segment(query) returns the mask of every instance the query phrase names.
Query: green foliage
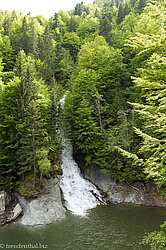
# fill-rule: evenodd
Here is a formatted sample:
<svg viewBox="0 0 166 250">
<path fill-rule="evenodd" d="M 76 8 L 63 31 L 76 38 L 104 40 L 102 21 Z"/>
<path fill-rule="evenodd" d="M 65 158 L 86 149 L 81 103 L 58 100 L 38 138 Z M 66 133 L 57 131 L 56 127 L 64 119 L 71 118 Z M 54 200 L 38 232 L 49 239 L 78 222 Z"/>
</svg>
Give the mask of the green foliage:
<svg viewBox="0 0 166 250">
<path fill-rule="evenodd" d="M 83 42 L 84 43 L 89 41 L 93 41 L 96 36 L 98 36 L 99 32 L 99 22 L 98 18 L 94 17 L 88 17 L 81 22 L 76 30 L 77 33 Z"/>
<path fill-rule="evenodd" d="M 67 86 L 65 87 L 69 86 L 70 78 L 72 73 L 74 69 L 74 62 L 68 49 L 67 51 L 66 49 L 62 48 L 62 57 L 60 62 L 59 63 L 59 68 L 57 73 L 56 76 L 57 81 L 61 83 L 62 85 L 63 86 Z M 57 76 L 58 74 L 58 78 Z"/>
<path fill-rule="evenodd" d="M 0 169 L 2 178 L 1 181 L 1 185 L 6 185 L 13 186 L 13 184 L 16 180 L 17 165 L 14 164 L 14 167 L 12 164 L 16 156 L 15 157 L 16 151 L 16 141 L 15 137 L 16 131 L 14 118 L 16 102 L 16 96 L 15 89 L 17 85 L 17 81 L 13 82 L 10 82 L 12 83 L 5 85 L 1 85 L 1 89 L 0 108 Z"/>
<path fill-rule="evenodd" d="M 110 87 L 110 89 L 118 85 L 124 81 L 122 80 L 125 76 L 125 65 L 123 64 L 123 60 L 122 55 L 120 50 L 112 48 L 110 48 L 105 40 L 102 36 L 97 36 L 93 42 L 84 44 L 81 49 L 78 56 L 78 65 L 77 67 L 78 71 L 83 68 L 95 70 L 100 76 L 102 79 L 100 85 L 106 85 L 105 86 L 105 88 Z"/>
<path fill-rule="evenodd" d="M 40 149 L 37 153 L 36 155 L 38 160 L 37 162 L 39 167 L 39 170 L 42 175 L 47 175 L 50 171 L 51 167 L 51 163 L 48 158 L 48 149 L 47 151 L 44 147 L 43 149 Z"/>
<path fill-rule="evenodd" d="M 4 178 L 2 185 L 7 189 L 9 181 L 11 187 L 11 177 L 18 181 L 19 176 L 23 176 L 33 173 L 34 178 L 33 187 L 36 183 L 35 177 L 36 178 L 38 174 L 45 175 L 51 170 L 51 163 L 49 159 L 49 144 L 50 142 L 48 134 L 48 112 L 51 101 L 48 90 L 44 85 L 42 80 L 38 79 L 35 68 L 35 61 L 29 55 L 27 58 L 24 52 L 20 50 L 16 63 L 14 72 L 17 77 L 15 76 L 13 80 L 6 84 L 1 86 L 1 105 L 0 116 L 1 122 L 0 149 L 1 153 L 0 164 L 1 173 Z M 54 97 L 54 103 L 57 97 Z"/>
<path fill-rule="evenodd" d="M 144 237 L 142 241 L 142 242 L 143 245 L 147 245 L 151 247 L 152 250 L 162 250 L 166 248 L 166 221 L 161 225 L 160 226 L 161 231 L 160 229 L 160 231 L 156 231 L 149 233 L 145 236 Z"/>
<path fill-rule="evenodd" d="M 123 20 L 125 16 L 124 9 L 121 3 L 120 3 L 118 11 L 117 24 L 120 24 Z"/>
<path fill-rule="evenodd" d="M 81 16 L 81 15 L 83 11 L 83 2 L 76 4 L 75 10 L 74 14 L 80 16 Z"/>
<path fill-rule="evenodd" d="M 32 182 L 33 186 L 37 185 L 38 179 L 44 176 L 48 176 L 59 160 L 61 149 L 59 132 L 61 110 L 59 101 L 65 88 L 69 88 L 65 105 L 65 115 L 66 123 L 74 148 L 75 153 L 87 167 L 94 165 L 110 171 L 113 177 L 118 180 L 131 182 L 148 178 L 154 181 L 158 187 L 166 187 L 165 157 L 166 153 L 165 140 L 165 126 L 166 122 L 165 109 L 165 77 L 166 73 L 165 42 L 165 24 L 166 6 L 163 0 L 149 2 L 144 0 L 132 0 L 128 1 L 114 0 L 96 0 L 93 5 L 77 4 L 74 10 L 69 12 L 59 11 L 48 21 L 41 16 L 35 17 L 14 12 L 0 12 L 0 78 L 0 160 L 1 186 L 13 188 L 15 183 L 28 175 L 32 176 Z"/>
<path fill-rule="evenodd" d="M 137 128 L 135 128 L 135 133 L 142 138 L 142 142 L 136 156 L 143 162 L 144 170 L 148 178 L 153 180 L 159 188 L 166 186 L 166 170 L 165 165 L 166 163 L 165 158 L 166 152 L 165 141 L 166 143 L 165 130 L 166 119 L 165 112 L 165 83 L 166 61 L 164 52 L 165 48 L 165 41 L 163 37 L 165 33 L 165 29 L 163 29 L 163 15 L 165 15 L 165 8 L 162 1 L 154 4 L 149 4 L 149 6 L 145 8 L 145 13 L 142 14 L 142 20 L 149 14 L 148 18 L 153 22 L 157 22 L 158 30 L 155 30 L 155 33 L 149 34 L 149 28 L 146 33 L 145 29 L 143 33 L 139 33 L 129 41 L 129 45 L 140 51 L 139 52 L 138 57 L 142 59 L 142 55 L 146 55 L 148 60 L 146 60 L 145 67 L 138 70 L 139 76 L 132 79 L 139 94 L 137 98 L 137 103 L 131 103 L 140 118 L 140 121 Z M 132 157 L 132 154 L 126 152 L 126 156 Z M 149 26 L 151 27 L 151 22 Z"/>
<path fill-rule="evenodd" d="M 151 58 L 147 69 L 141 71 L 142 78 L 135 79 L 135 83 L 138 87 L 146 90 L 146 92 L 143 91 L 143 93 L 145 100 L 144 104 L 133 104 L 136 110 L 144 121 L 144 133 L 138 129 L 136 129 L 136 133 L 143 138 L 143 143 L 139 151 L 140 153 L 145 155 L 144 165 L 145 167 L 145 171 L 149 178 L 153 178 L 156 183 L 159 187 L 166 185 L 165 159 L 166 150 L 165 143 L 165 124 L 166 120 L 165 113 L 165 97 L 164 74 L 166 63 L 165 57 L 162 57 L 154 53 Z"/>
<path fill-rule="evenodd" d="M 112 14 L 110 5 L 105 3 L 102 9 L 100 20 L 99 29 L 99 35 L 101 35 L 105 38 L 108 43 L 110 43 L 111 38 L 112 24 Z"/>
<path fill-rule="evenodd" d="M 72 33 L 65 33 L 65 35 L 63 37 L 63 41 L 62 43 L 64 47 L 65 48 L 69 50 L 70 54 L 72 57 L 74 61 L 76 61 L 77 55 L 80 48 L 80 44 L 81 45 L 79 36 L 75 33 L 74 32 Z"/>
<path fill-rule="evenodd" d="M 0 31 L 0 76 L 2 80 L 0 83 L 1 92 L 0 97 L 1 108 L 0 106 L 0 158 L 1 188 L 10 189 L 15 188 L 20 180 L 25 178 L 28 175 L 33 175 L 33 188 L 37 183 L 38 177 L 42 178 L 42 176 L 47 175 L 51 171 L 51 167 L 59 157 L 61 146 L 58 138 L 59 110 L 59 87 L 53 86 L 55 79 L 64 85 L 69 81 L 70 75 L 73 69 L 74 64 L 68 51 L 62 48 L 60 40 L 60 36 L 53 36 L 49 28 L 48 21 L 41 16 L 35 17 L 31 17 L 30 15 L 24 16 L 14 11 L 12 12 L 1 12 Z M 56 27 L 61 28 L 65 32 L 70 29 L 70 15 L 62 11 L 59 16 L 59 22 Z M 49 84 L 49 89 L 45 86 Z M 79 47 L 78 43 L 74 44 Z M 55 31 L 54 35 L 58 34 Z"/>
<path fill-rule="evenodd" d="M 81 49 L 78 55 L 78 61 L 77 66 L 72 78 L 72 84 L 71 89 L 66 98 L 65 109 L 66 118 L 70 125 L 70 130 L 71 138 L 75 147 L 78 151 L 87 166 L 94 164 L 103 168 L 110 169 L 111 173 L 118 179 L 123 180 L 128 176 L 127 173 L 132 170 L 123 171 L 124 167 L 124 161 L 122 164 L 122 158 L 118 159 L 119 154 L 113 144 L 112 146 L 112 140 L 107 140 L 109 134 L 113 128 L 115 131 L 115 125 L 119 124 L 119 139 L 114 138 L 117 144 L 118 139 L 121 144 L 129 143 L 129 138 L 124 138 L 128 133 L 128 128 L 126 129 L 127 121 L 124 121 L 123 131 L 121 134 L 122 128 L 121 118 L 117 119 L 117 114 L 119 111 L 119 117 L 123 104 L 123 96 L 120 88 L 124 89 L 125 85 L 124 83 L 127 76 L 125 70 L 125 66 L 122 61 L 121 50 L 110 48 L 104 38 L 98 35 L 93 42 L 84 44 Z M 132 180 L 137 178 L 135 172 L 131 178 Z M 126 132 L 122 137 L 121 135 L 125 130 Z M 119 96 L 115 93 L 119 92 Z M 110 128 L 108 133 L 108 127 Z"/>
<path fill-rule="evenodd" d="M 14 60 L 13 51 L 12 46 L 11 48 L 9 37 L 7 36 L 1 37 L 0 35 L 0 55 L 2 59 L 4 65 L 4 69 L 5 71 L 9 71 L 13 69 Z"/>
<path fill-rule="evenodd" d="M 85 157 L 86 162 L 88 163 L 92 157 L 95 151 L 98 146 L 98 142 L 100 135 L 100 127 L 99 118 L 95 107 L 96 99 L 96 84 L 98 77 L 96 73 L 90 70 L 81 70 L 77 78 L 73 81 L 72 90 L 68 94 L 66 98 L 65 109 L 65 113 L 68 120 L 72 128 L 71 137 L 74 143 L 82 153 Z"/>
<path fill-rule="evenodd" d="M 57 160 L 60 156 L 60 154 L 62 147 L 60 143 L 60 136 L 58 130 L 59 132 L 61 122 L 60 119 L 61 114 L 60 103 L 61 92 L 62 90 L 56 82 L 54 78 L 52 84 L 50 87 L 49 93 L 50 99 L 48 106 L 46 110 L 47 114 L 44 115 L 47 117 L 46 123 L 47 121 L 47 129 L 49 137 L 49 160 L 50 160 L 52 165 L 54 165 Z"/>
</svg>

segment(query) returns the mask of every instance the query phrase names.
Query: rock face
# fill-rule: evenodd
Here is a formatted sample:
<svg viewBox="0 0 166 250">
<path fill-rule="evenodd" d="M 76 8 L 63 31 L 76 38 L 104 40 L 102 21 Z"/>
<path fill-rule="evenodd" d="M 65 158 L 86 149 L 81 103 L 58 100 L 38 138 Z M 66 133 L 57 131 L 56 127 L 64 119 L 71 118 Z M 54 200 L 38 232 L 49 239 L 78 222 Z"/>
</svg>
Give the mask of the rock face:
<svg viewBox="0 0 166 250">
<path fill-rule="evenodd" d="M 19 201 L 17 195 L 13 192 L 9 194 L 4 191 L 3 190 L 0 194 L 0 225 L 6 225 L 6 224 L 11 222 L 14 221 L 19 218 L 19 217 L 22 213 L 22 209 L 19 203 Z"/>
<path fill-rule="evenodd" d="M 144 184 L 143 182 L 137 182 L 131 185 L 124 183 L 118 183 L 114 180 L 112 178 L 110 174 L 105 174 L 98 168 L 93 167 L 89 169 L 84 169 L 83 174 L 84 178 L 88 179 L 89 180 L 94 184 L 101 190 L 106 193 L 110 203 L 122 203 L 140 205 L 153 206 L 162 207 L 166 207 L 166 198 L 160 198 L 161 192 L 156 189 L 155 185 L 148 183 Z"/>
<path fill-rule="evenodd" d="M 2 191 L 0 193 L 0 214 L 4 212 L 5 210 L 5 193 L 6 192 Z"/>
<path fill-rule="evenodd" d="M 21 197 L 20 196 L 20 201 L 22 208 L 23 206 L 24 214 L 21 220 L 21 224 L 31 226 L 49 224 L 55 222 L 65 217 L 65 210 L 62 204 L 61 197 L 60 189 L 59 187 L 58 180 L 56 179 L 50 179 L 52 180 L 47 180 L 46 186 L 46 190 L 45 194 L 40 195 L 38 198 L 32 200 L 28 200 Z"/>
</svg>

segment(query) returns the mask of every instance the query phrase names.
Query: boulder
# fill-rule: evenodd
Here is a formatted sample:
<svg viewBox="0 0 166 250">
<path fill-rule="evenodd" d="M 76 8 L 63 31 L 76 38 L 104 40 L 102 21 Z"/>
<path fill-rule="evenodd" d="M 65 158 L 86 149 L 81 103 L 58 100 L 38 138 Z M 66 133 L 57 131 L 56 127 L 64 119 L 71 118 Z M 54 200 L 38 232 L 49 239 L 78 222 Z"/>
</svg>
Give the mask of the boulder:
<svg viewBox="0 0 166 250">
<path fill-rule="evenodd" d="M 26 225 L 34 226 L 39 225 L 43 225 L 52 223 L 57 221 L 65 217 L 65 210 L 62 204 L 61 198 L 61 194 L 59 186 L 59 182 L 58 179 L 54 178 L 53 179 L 47 180 L 46 180 L 44 193 L 40 195 L 35 199 L 28 200 L 21 197 L 20 198 L 20 202 L 23 208 L 24 212 L 24 214 L 21 220 L 21 224 Z"/>
<path fill-rule="evenodd" d="M 22 212 L 23 211 L 19 203 L 15 206 L 15 207 L 12 212 L 12 218 L 10 219 L 14 220 L 17 219 Z"/>
</svg>

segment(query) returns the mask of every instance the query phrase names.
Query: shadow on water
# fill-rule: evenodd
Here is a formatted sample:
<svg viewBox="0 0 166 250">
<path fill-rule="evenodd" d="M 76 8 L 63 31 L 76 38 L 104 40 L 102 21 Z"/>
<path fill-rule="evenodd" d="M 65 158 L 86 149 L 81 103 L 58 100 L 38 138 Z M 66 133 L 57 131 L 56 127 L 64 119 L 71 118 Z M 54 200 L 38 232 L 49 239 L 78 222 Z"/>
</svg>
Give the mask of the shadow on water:
<svg viewBox="0 0 166 250">
<path fill-rule="evenodd" d="M 105 249 L 112 250 L 126 250 L 149 249 L 148 247 L 142 246 L 141 247 L 140 242 L 145 233 L 148 232 L 159 229 L 159 225 L 166 219 L 166 210 L 158 208 L 138 207 L 119 205 L 103 206 L 101 205 L 96 208 L 90 210 L 88 215 L 85 217 L 76 216 L 68 213 L 65 219 L 51 225 L 34 227 L 28 227 L 22 226 L 17 223 L 0 228 L 0 243 L 7 244 L 30 244 L 41 244 L 45 246 L 48 245 L 48 250 L 88 250 L 86 249 L 95 250 L 101 250 Z"/>
</svg>

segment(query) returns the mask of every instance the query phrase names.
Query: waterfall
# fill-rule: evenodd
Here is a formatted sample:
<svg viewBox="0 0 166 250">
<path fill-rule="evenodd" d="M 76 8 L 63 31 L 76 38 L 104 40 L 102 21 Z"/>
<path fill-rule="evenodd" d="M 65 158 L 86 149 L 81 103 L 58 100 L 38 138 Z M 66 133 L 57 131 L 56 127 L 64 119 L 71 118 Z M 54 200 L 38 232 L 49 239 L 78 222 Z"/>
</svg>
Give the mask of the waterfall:
<svg viewBox="0 0 166 250">
<path fill-rule="evenodd" d="M 89 181 L 84 179 L 81 174 L 80 170 L 77 164 L 73 158 L 73 150 L 71 145 L 65 136 L 63 136 L 62 144 L 63 148 L 62 153 L 62 164 L 63 174 L 62 178 L 60 182 L 60 187 L 63 193 L 66 204 L 67 209 L 71 211 L 73 214 L 81 216 L 85 216 L 86 215 L 88 210 L 92 208 L 94 208 L 101 203 L 106 204 L 103 200 L 101 195 L 95 186 Z M 66 95 L 65 94 L 61 100 L 61 103 L 62 109 L 64 104 Z M 61 134 L 66 134 L 63 132 L 63 130 Z"/>
<path fill-rule="evenodd" d="M 73 158 L 72 155 L 72 147 L 67 141 L 67 139 L 63 139 L 63 144 L 64 148 L 62 152 L 62 157 L 63 165 L 62 163 L 63 174 L 62 178 L 60 182 L 60 186 L 63 193 L 66 204 L 67 209 L 71 211 L 73 214 L 81 216 L 85 216 L 87 213 L 88 209 L 90 209 L 96 207 L 101 202 L 103 203 L 101 195 L 94 185 L 90 182 L 82 177 L 80 170 L 77 164 Z"/>
<path fill-rule="evenodd" d="M 62 204 L 61 199 L 61 194 L 60 189 L 61 187 L 66 204 L 67 209 L 71 211 L 74 215 L 85 216 L 88 210 L 95 207 L 100 203 L 104 203 L 101 195 L 94 185 L 90 182 L 82 177 L 80 170 L 77 164 L 72 157 L 73 153 L 72 151 L 72 147 L 65 136 L 63 136 L 62 144 L 63 148 L 62 153 L 62 161 L 63 175 L 59 184 L 59 180 L 55 178 L 49 180 L 45 180 L 45 189 L 48 191 L 38 196 L 40 197 L 31 200 L 27 200 L 19 196 L 20 203 L 24 210 L 24 214 L 20 222 L 21 224 L 26 225 L 38 225 L 49 224 L 59 220 L 65 217 L 65 210 Z M 65 95 L 61 100 L 61 105 L 63 106 Z M 58 133 L 64 134 L 63 131 Z"/>
</svg>

